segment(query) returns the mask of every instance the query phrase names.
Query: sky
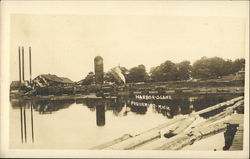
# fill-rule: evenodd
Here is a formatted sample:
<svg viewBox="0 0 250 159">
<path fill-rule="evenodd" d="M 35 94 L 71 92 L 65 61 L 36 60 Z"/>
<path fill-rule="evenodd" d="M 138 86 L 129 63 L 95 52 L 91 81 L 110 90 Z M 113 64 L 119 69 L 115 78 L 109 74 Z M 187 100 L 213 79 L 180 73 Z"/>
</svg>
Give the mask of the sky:
<svg viewBox="0 0 250 159">
<path fill-rule="evenodd" d="M 11 80 L 18 80 L 18 46 L 25 46 L 25 78 L 29 79 L 28 68 L 28 46 L 32 47 L 32 75 L 34 79 L 38 75 L 48 73 L 70 78 L 74 81 L 78 81 L 84 78 L 90 71 L 94 71 L 94 56 L 102 56 L 104 60 L 104 71 L 109 71 L 112 67 L 120 65 L 129 69 L 144 63 L 148 72 L 153 67 L 159 65 L 167 60 L 177 63 L 186 60 L 193 62 L 204 56 L 208 57 L 212 57 L 216 56 L 232 60 L 245 57 L 246 31 L 246 19 L 242 17 L 232 16 L 171 16 L 162 14 L 140 15 L 94 14 L 83 15 L 65 14 L 13 14 L 11 17 L 10 37 L 11 41 L 10 58 Z"/>
</svg>

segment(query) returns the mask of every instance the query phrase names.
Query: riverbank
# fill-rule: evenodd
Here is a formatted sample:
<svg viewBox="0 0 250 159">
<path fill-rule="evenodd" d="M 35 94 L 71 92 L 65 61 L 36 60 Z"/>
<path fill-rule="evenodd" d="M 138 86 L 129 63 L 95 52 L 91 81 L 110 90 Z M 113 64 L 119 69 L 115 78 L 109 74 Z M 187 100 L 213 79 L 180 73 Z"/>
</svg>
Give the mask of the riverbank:
<svg viewBox="0 0 250 159">
<path fill-rule="evenodd" d="M 236 95 L 240 96 L 244 95 L 244 87 L 225 87 L 227 88 L 219 87 L 200 87 L 198 88 L 189 89 L 187 88 L 182 88 L 163 90 L 134 90 L 136 91 L 123 90 L 115 92 L 103 92 L 100 90 L 95 93 L 74 94 L 74 93 L 70 94 L 54 95 L 53 94 L 49 95 L 37 95 L 33 94 L 33 95 L 29 94 L 29 95 L 22 92 L 11 93 L 10 95 L 10 99 L 22 99 L 53 100 L 59 100 L 78 99 L 104 99 L 102 98 L 108 99 L 112 99 L 116 98 L 120 96 L 125 96 L 134 97 L 142 95 L 153 96 L 157 95 L 168 96 L 176 97 L 181 96 L 188 96 L 192 95 L 196 96 L 209 95 L 218 95 L 216 94 L 225 95 Z"/>
<path fill-rule="evenodd" d="M 73 84 L 65 86 L 54 85 L 50 86 L 42 87 L 38 87 L 31 89 L 31 87 L 26 89 L 17 87 L 10 87 L 10 97 L 13 98 L 23 97 L 26 98 L 31 97 L 42 98 L 46 98 L 50 99 L 52 95 L 55 96 L 65 96 L 65 98 L 70 98 L 67 96 L 71 96 L 88 95 L 95 93 L 99 97 L 103 96 L 107 97 L 111 96 L 124 95 L 152 95 L 156 94 L 169 95 L 175 95 L 181 94 L 179 95 L 192 94 L 196 95 L 211 94 L 232 94 L 243 95 L 244 91 L 244 80 L 225 81 L 213 80 L 206 80 L 201 81 L 181 81 L 165 82 L 143 83 L 128 83 L 124 85 L 107 84 L 107 83 L 100 85 L 101 84 L 91 85 L 79 85 Z"/>
</svg>

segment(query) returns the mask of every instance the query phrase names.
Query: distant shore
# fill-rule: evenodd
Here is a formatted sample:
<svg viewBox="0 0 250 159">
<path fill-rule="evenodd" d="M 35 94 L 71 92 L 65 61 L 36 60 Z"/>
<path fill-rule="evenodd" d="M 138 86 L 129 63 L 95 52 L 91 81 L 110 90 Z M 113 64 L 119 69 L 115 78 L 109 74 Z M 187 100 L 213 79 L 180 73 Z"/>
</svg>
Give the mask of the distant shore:
<svg viewBox="0 0 250 159">
<path fill-rule="evenodd" d="M 102 84 L 104 85 L 81 85 L 59 86 L 53 86 L 37 88 L 28 91 L 17 89 L 13 90 L 12 88 L 10 91 L 10 99 L 21 99 L 56 100 L 79 99 L 91 98 L 90 99 L 116 98 L 120 96 L 126 96 L 133 97 L 137 95 L 147 95 L 152 96 L 156 95 L 171 96 L 188 96 L 193 95 L 197 96 L 202 95 L 215 95 L 219 94 L 232 95 L 244 95 L 244 81 L 213 81 L 184 81 L 170 82 L 148 83 L 132 83 L 124 85 Z"/>
</svg>

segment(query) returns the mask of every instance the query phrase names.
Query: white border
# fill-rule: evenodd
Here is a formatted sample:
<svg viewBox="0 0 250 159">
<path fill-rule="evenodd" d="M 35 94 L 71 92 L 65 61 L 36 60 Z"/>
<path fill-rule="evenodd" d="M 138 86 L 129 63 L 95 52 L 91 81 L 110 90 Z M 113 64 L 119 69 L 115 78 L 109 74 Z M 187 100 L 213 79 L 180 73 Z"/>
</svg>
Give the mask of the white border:
<svg viewBox="0 0 250 159">
<path fill-rule="evenodd" d="M 119 157 L 158 158 L 209 158 L 248 158 L 249 150 L 249 135 L 246 130 L 249 130 L 249 96 L 248 92 L 249 88 L 249 69 L 249 36 L 246 37 L 246 73 L 245 98 L 245 122 L 244 147 L 244 151 L 233 152 L 205 151 L 116 151 L 100 150 L 96 151 L 84 150 L 14 150 L 8 148 L 9 120 L 9 70 L 10 32 L 10 15 L 13 14 L 89 14 L 123 15 L 121 14 L 140 15 L 152 15 L 185 16 L 216 16 L 221 15 L 220 9 L 225 9 L 224 16 L 245 17 L 247 20 L 247 28 L 249 28 L 249 3 L 246 1 L 204 1 L 206 2 L 198 1 L 121 1 L 59 1 L 5 1 L 1 3 L 1 54 L 1 99 L 1 118 L 0 157 L 90 157 L 107 157 L 111 158 L 115 157 Z M 164 6 L 168 6 L 168 12 L 165 11 Z M 237 12 L 238 8 L 243 9 Z M 247 35 L 249 35 L 249 31 L 248 29 Z"/>
</svg>

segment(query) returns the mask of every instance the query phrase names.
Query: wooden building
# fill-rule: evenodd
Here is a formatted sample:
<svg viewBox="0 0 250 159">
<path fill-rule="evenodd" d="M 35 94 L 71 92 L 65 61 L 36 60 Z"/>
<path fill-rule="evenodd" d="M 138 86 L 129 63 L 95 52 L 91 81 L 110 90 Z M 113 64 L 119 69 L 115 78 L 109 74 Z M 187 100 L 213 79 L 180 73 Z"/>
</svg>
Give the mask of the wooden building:
<svg viewBox="0 0 250 159">
<path fill-rule="evenodd" d="M 37 76 L 33 81 L 33 86 L 35 87 L 39 87 L 56 86 L 68 86 L 73 84 L 74 82 L 68 78 L 64 77 L 59 77 L 55 75 L 51 74 L 44 74 Z"/>
</svg>

